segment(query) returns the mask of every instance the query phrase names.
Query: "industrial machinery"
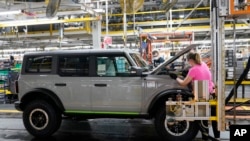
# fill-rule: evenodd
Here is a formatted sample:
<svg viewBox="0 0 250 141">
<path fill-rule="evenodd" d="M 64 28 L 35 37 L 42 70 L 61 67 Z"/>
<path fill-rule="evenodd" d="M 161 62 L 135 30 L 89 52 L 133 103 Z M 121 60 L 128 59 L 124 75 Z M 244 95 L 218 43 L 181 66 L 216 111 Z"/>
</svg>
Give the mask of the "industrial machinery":
<svg viewBox="0 0 250 141">
<path fill-rule="evenodd" d="M 194 82 L 194 98 L 190 98 L 189 101 L 182 101 L 181 95 L 177 95 L 175 101 L 169 99 L 166 103 L 166 109 L 171 113 L 166 115 L 166 119 L 169 123 L 177 121 L 188 120 L 192 121 L 199 120 L 218 120 L 218 129 L 221 131 L 228 131 L 233 132 L 231 126 L 236 125 L 249 125 L 250 118 L 249 114 L 250 114 L 249 106 L 250 102 L 250 98 L 243 96 L 239 98 L 241 96 L 237 96 L 237 88 L 241 85 L 248 84 L 243 81 L 246 77 L 250 67 L 250 58 L 249 58 L 245 68 L 239 78 L 234 78 L 231 85 L 233 86 L 229 94 L 225 94 L 226 89 L 225 78 L 225 43 L 224 45 L 225 40 L 224 21 L 227 17 L 233 19 L 235 25 L 237 18 L 238 19 L 249 17 L 250 13 L 250 0 L 223 0 L 219 1 L 215 0 L 210 0 L 210 11 L 211 31 L 212 53 L 212 60 L 213 60 L 211 68 L 212 68 L 213 80 L 216 84 L 216 88 L 217 100 L 210 100 L 208 96 L 208 92 L 207 88 L 208 84 L 204 81 Z M 210 115 L 211 106 L 217 106 L 217 112 L 215 117 Z M 234 44 L 233 52 L 234 56 L 233 62 L 237 61 L 236 60 L 236 47 Z M 236 37 L 235 26 L 232 29 L 233 32 L 234 42 Z M 236 67 L 234 62 L 234 64 L 234 70 Z"/>
</svg>

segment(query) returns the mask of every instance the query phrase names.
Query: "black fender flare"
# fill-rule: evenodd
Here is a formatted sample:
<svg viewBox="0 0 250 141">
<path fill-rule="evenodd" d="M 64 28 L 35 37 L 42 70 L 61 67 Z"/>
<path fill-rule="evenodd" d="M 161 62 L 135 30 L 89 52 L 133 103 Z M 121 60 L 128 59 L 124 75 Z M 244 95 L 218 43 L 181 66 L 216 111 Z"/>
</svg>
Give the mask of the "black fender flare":
<svg viewBox="0 0 250 141">
<path fill-rule="evenodd" d="M 158 106 L 162 106 L 162 104 L 166 104 L 164 103 L 168 100 L 171 96 L 172 100 L 175 100 L 177 94 L 181 94 L 184 101 L 188 100 L 189 97 L 194 97 L 193 93 L 189 90 L 187 89 L 183 89 L 179 88 L 181 89 L 169 89 L 162 91 L 155 96 L 151 102 L 149 106 L 148 111 L 149 115 L 154 115 L 155 112 L 157 108 L 161 108 Z"/>
<path fill-rule="evenodd" d="M 26 104 L 33 100 L 38 99 L 43 99 L 48 100 L 62 112 L 66 110 L 65 109 L 61 101 L 57 95 L 53 92 L 47 89 L 43 88 L 36 88 L 32 90 L 25 94 L 20 101 L 20 109 L 23 110 L 24 110 Z M 34 94 L 35 93 L 37 94 Z"/>
</svg>

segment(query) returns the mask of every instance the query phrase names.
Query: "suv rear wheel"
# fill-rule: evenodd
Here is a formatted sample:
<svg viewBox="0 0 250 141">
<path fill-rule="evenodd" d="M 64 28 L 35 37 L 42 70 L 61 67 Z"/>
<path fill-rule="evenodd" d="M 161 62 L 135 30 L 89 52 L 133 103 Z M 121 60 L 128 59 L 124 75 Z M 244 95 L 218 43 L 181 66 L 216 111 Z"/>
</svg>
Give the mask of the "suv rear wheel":
<svg viewBox="0 0 250 141">
<path fill-rule="evenodd" d="M 57 131 L 61 124 L 62 118 L 58 110 L 48 103 L 42 100 L 36 100 L 27 105 L 23 113 L 23 119 L 24 125 L 29 133 L 37 137 L 47 137 L 51 135 L 55 132 Z"/>
<path fill-rule="evenodd" d="M 161 137 L 162 137 L 166 140 L 170 141 L 174 141 L 187 140 L 187 141 L 192 140 L 194 139 L 198 132 L 198 127 L 195 122 L 187 121 L 186 120 L 182 121 L 174 121 L 174 119 L 170 117 L 174 115 L 173 114 L 169 109 L 167 111 L 165 106 L 162 106 L 157 112 L 155 118 L 155 126 L 156 130 L 160 136 Z"/>
</svg>

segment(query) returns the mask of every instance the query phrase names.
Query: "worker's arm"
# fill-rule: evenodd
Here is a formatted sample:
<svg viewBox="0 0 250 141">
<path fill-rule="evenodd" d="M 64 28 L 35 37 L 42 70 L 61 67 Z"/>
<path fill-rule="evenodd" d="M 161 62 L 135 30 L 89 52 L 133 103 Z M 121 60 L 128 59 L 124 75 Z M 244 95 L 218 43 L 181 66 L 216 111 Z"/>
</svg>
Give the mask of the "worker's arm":
<svg viewBox="0 0 250 141">
<path fill-rule="evenodd" d="M 177 77 L 176 79 L 179 84 L 183 86 L 187 86 L 192 80 L 192 77 L 188 76 L 187 75 L 183 81 L 182 79 Z"/>
</svg>

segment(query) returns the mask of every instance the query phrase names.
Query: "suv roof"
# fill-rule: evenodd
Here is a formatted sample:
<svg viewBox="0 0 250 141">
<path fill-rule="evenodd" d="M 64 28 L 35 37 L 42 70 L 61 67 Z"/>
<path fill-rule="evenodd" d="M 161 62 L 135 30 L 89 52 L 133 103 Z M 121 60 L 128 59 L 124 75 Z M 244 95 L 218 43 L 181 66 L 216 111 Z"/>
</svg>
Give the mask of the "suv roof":
<svg viewBox="0 0 250 141">
<path fill-rule="evenodd" d="M 124 52 L 133 53 L 139 53 L 133 50 L 127 49 L 85 49 L 83 50 L 58 50 L 46 52 L 32 52 L 24 54 L 26 55 L 31 55 L 29 56 L 36 55 L 45 55 L 60 54 L 69 54 L 73 53 L 71 54 L 86 53 L 108 53 L 106 52 L 111 53 L 115 53 L 120 52 L 120 53 Z"/>
</svg>

